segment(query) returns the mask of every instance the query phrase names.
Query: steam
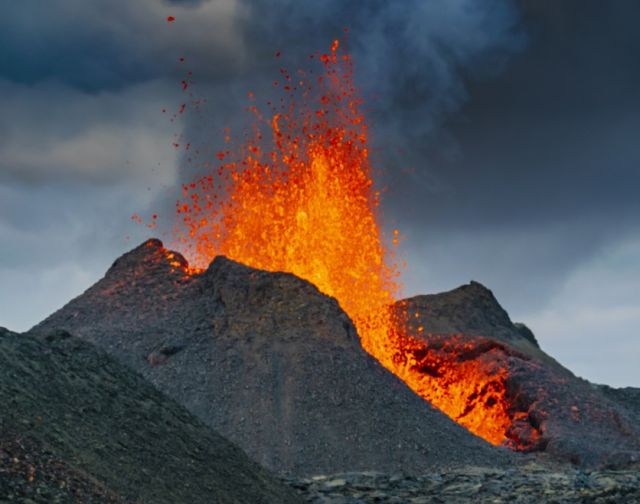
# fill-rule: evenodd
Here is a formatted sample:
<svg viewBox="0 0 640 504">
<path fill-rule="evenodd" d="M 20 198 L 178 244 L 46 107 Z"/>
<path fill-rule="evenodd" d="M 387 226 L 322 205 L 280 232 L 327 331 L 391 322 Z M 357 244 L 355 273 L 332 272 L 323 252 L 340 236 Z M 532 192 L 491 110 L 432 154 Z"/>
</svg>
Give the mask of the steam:
<svg viewBox="0 0 640 504">
<path fill-rule="evenodd" d="M 185 117 L 184 137 L 199 147 L 203 157 L 211 159 L 221 144 L 225 126 L 239 133 L 245 119 L 239 112 L 246 103 L 246 92 L 253 91 L 260 103 L 268 100 L 280 67 L 284 66 L 290 70 L 309 66 L 308 56 L 320 50 L 327 50 L 333 38 L 342 38 L 347 27 L 346 44 L 354 59 L 357 86 L 363 90 L 367 115 L 371 125 L 373 166 L 382 169 L 382 182 L 404 198 L 416 196 L 416 177 L 420 179 L 422 191 L 438 184 L 421 164 L 425 147 L 442 137 L 444 123 L 468 100 L 465 79 L 489 78 L 499 73 L 511 56 L 524 46 L 524 36 L 520 29 L 519 14 L 513 2 L 506 0 L 429 0 L 347 2 L 335 0 L 316 2 L 246 0 L 237 6 L 243 14 L 238 25 L 242 33 L 243 47 L 241 59 L 224 80 L 198 80 L 204 61 L 193 62 L 196 90 L 208 100 L 208 106 L 200 109 L 199 114 Z M 192 176 L 199 169 L 184 163 L 182 178 Z M 398 178 L 399 171 L 411 175 Z M 280 58 L 273 58 L 276 52 L 282 53 Z"/>
<path fill-rule="evenodd" d="M 500 71 L 509 56 L 522 47 L 523 37 L 518 30 L 518 14 L 512 2 L 505 0 L 410 0 L 401 2 L 375 1 L 363 3 L 333 0 L 313 3 L 282 0 L 278 1 L 257 0 L 247 3 L 248 14 L 244 27 L 247 44 L 253 57 L 252 66 L 275 48 L 283 49 L 302 59 L 307 54 L 327 45 L 331 38 L 341 35 L 344 26 L 349 30 L 348 38 L 358 74 L 359 84 L 372 99 L 372 111 L 380 119 L 398 121 L 392 128 L 414 137 L 432 133 L 450 113 L 458 109 L 467 97 L 464 84 L 464 75 L 483 73 L 487 75 Z"/>
</svg>

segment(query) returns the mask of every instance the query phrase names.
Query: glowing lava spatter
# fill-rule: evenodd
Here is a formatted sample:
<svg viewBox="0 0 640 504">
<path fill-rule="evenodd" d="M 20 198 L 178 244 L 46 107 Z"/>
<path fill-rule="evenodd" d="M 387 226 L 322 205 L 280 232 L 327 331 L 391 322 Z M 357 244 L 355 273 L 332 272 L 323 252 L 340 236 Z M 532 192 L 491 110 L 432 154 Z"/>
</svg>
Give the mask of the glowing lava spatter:
<svg viewBox="0 0 640 504">
<path fill-rule="evenodd" d="M 183 186 L 183 199 L 179 201 L 177 211 L 181 218 L 179 237 L 184 249 L 203 266 L 219 254 L 260 269 L 290 272 L 313 283 L 324 293 L 336 298 L 354 321 L 367 350 L 385 342 L 390 322 L 389 308 L 395 299 L 398 273 L 384 244 L 376 214 L 379 204 L 379 193 L 374 191 L 367 151 L 367 128 L 353 82 L 351 61 L 348 55 L 341 52 L 337 39 L 328 54 L 319 55 L 323 71 L 319 76 L 300 72 L 293 75 L 282 69 L 282 80 L 278 83 L 287 97 L 264 118 L 253 104 L 250 108 L 256 118 L 253 136 L 239 152 L 222 152 L 217 156 L 226 162 L 215 173 Z"/>
<path fill-rule="evenodd" d="M 275 83 L 285 96 L 264 116 L 253 103 L 249 107 L 255 118 L 252 136 L 237 150 L 222 151 L 218 155 L 221 164 L 214 172 L 183 186 L 182 199 L 177 202 L 179 221 L 176 237 L 181 247 L 197 266 L 204 267 L 218 254 L 256 268 L 292 273 L 315 284 L 322 293 L 335 297 L 354 322 L 364 348 L 416 392 L 477 434 L 497 445 L 504 439 L 505 418 L 493 418 L 505 411 L 504 404 L 484 403 L 465 408 L 461 403 L 472 396 L 482 370 L 469 362 L 458 369 L 450 380 L 439 385 L 424 374 L 424 366 L 416 365 L 416 352 L 407 353 L 399 321 L 392 307 L 398 293 L 398 268 L 382 234 L 378 214 L 381 194 L 374 188 L 368 154 L 368 132 L 359 97 L 353 82 L 352 61 L 335 40 L 328 54 L 318 55 L 322 70 L 319 74 L 281 70 L 282 78 Z"/>
</svg>

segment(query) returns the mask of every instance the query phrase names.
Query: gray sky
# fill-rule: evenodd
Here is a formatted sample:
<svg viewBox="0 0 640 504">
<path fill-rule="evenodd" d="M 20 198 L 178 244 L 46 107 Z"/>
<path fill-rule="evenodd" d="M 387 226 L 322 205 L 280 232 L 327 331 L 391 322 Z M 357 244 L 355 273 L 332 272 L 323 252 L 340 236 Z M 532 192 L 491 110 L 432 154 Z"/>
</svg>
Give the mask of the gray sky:
<svg viewBox="0 0 640 504">
<path fill-rule="evenodd" d="M 640 41 L 635 24 L 640 15 L 640 4 L 632 0 L 431 0 L 326 2 L 223 0 L 215 1 L 23 0 L 4 10 L 0 25 L 0 234 L 0 324 L 15 330 L 27 329 L 99 279 L 116 257 L 153 233 L 129 220 L 134 212 L 156 211 L 168 222 L 177 184 L 192 172 L 172 146 L 176 133 L 215 153 L 221 144 L 223 127 L 241 125 L 247 90 L 266 101 L 280 64 L 294 69 L 305 64 L 308 53 L 324 48 L 348 26 L 357 79 L 365 95 L 372 136 L 372 158 L 385 191 L 385 222 L 402 230 L 408 268 L 404 276 L 406 295 L 447 290 L 474 278 L 491 288 L 513 319 L 529 324 L 546 350 L 578 374 L 596 382 L 640 386 L 640 221 L 640 141 Z M 187 69 L 193 71 L 194 93 L 209 100 L 198 114 L 183 114 L 173 123 L 161 109 L 175 110 L 184 98 L 179 84 Z M 282 50 L 282 62 L 272 56 Z"/>
</svg>

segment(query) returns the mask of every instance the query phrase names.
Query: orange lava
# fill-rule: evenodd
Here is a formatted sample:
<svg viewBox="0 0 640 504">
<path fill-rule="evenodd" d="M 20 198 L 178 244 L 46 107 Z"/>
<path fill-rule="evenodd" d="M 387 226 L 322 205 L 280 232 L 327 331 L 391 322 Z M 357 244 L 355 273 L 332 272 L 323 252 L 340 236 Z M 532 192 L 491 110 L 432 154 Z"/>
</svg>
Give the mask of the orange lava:
<svg viewBox="0 0 640 504">
<path fill-rule="evenodd" d="M 495 444 L 504 441 L 508 420 L 501 391 L 496 389 L 491 400 L 477 391 L 499 382 L 501 377 L 469 362 L 434 362 L 446 379 L 431 378 L 418 363 L 415 353 L 408 352 L 402 328 L 391 307 L 398 293 L 398 269 L 387 241 L 397 242 L 397 230 L 391 240 L 382 235 L 379 215 L 380 193 L 374 188 L 368 153 L 368 131 L 359 96 L 353 82 L 352 61 L 335 40 L 328 54 L 315 55 L 321 62 L 321 73 L 281 71 L 281 79 L 273 83 L 285 96 L 276 103 L 269 103 L 269 113 L 264 114 L 256 107 L 252 93 L 249 110 L 256 116 L 252 132 L 239 149 L 221 151 L 217 156 L 221 164 L 210 174 L 183 186 L 182 199 L 177 202 L 179 245 L 197 266 L 205 267 L 215 255 L 222 255 L 256 268 L 292 273 L 315 284 L 322 293 L 335 297 L 354 322 L 364 348 L 416 392 L 476 434 Z"/>
<path fill-rule="evenodd" d="M 352 68 L 349 56 L 340 51 L 337 39 L 328 54 L 319 55 L 323 72 L 319 75 L 297 72 L 294 76 L 282 69 L 282 80 L 275 83 L 283 89 L 286 97 L 264 117 L 254 104 L 249 108 L 256 118 L 254 134 L 238 152 L 220 151 L 218 158 L 226 161 L 215 173 L 183 186 L 183 199 L 176 205 L 182 223 L 178 235 L 183 248 L 202 267 L 219 254 L 259 269 L 290 272 L 313 283 L 324 293 L 336 298 L 355 323 L 366 349 L 371 349 L 384 342 L 389 331 L 391 305 L 397 291 L 397 271 L 384 244 L 377 216 L 379 193 L 374 190 L 367 150 L 367 128 L 352 78 Z"/>
<path fill-rule="evenodd" d="M 499 348 L 492 348 L 491 341 L 478 338 L 466 338 L 462 336 L 441 336 L 429 335 L 423 338 L 407 337 L 401 345 L 401 350 L 396 356 L 395 373 L 401 378 L 419 395 L 425 398 L 467 429 L 495 445 L 499 445 L 507 442 L 506 433 L 512 423 L 508 402 L 505 399 L 505 381 L 507 377 L 507 366 L 504 360 L 505 353 Z M 509 442 L 510 447 L 518 448 L 513 443 Z"/>
</svg>

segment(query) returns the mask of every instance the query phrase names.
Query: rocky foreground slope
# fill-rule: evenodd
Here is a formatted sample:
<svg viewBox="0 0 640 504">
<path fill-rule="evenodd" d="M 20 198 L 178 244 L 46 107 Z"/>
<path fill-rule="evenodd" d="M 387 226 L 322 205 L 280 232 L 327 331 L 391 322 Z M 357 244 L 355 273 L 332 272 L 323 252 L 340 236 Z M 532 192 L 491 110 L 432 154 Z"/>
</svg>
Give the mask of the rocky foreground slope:
<svg viewBox="0 0 640 504">
<path fill-rule="evenodd" d="M 238 448 L 213 432 L 177 403 L 163 395 L 137 374 L 87 343 L 62 332 L 49 333 L 38 339 L 0 329 L 0 502 L 47 503 L 65 502 L 98 503 L 274 503 L 294 503 L 300 500 L 290 489 L 252 461 Z"/>
<path fill-rule="evenodd" d="M 150 240 L 117 260 L 102 280 L 33 329 L 34 333 L 61 328 L 99 346 L 139 372 L 221 434 L 239 445 L 255 460 L 276 471 L 298 475 L 367 470 L 420 474 L 427 470 L 472 464 L 508 467 L 515 457 L 507 448 L 496 448 L 476 437 L 421 399 L 362 349 L 352 323 L 334 300 L 321 294 L 314 286 L 290 274 L 261 272 L 218 256 L 204 273 L 188 275 L 184 258 L 163 248 L 159 240 Z"/>
</svg>

